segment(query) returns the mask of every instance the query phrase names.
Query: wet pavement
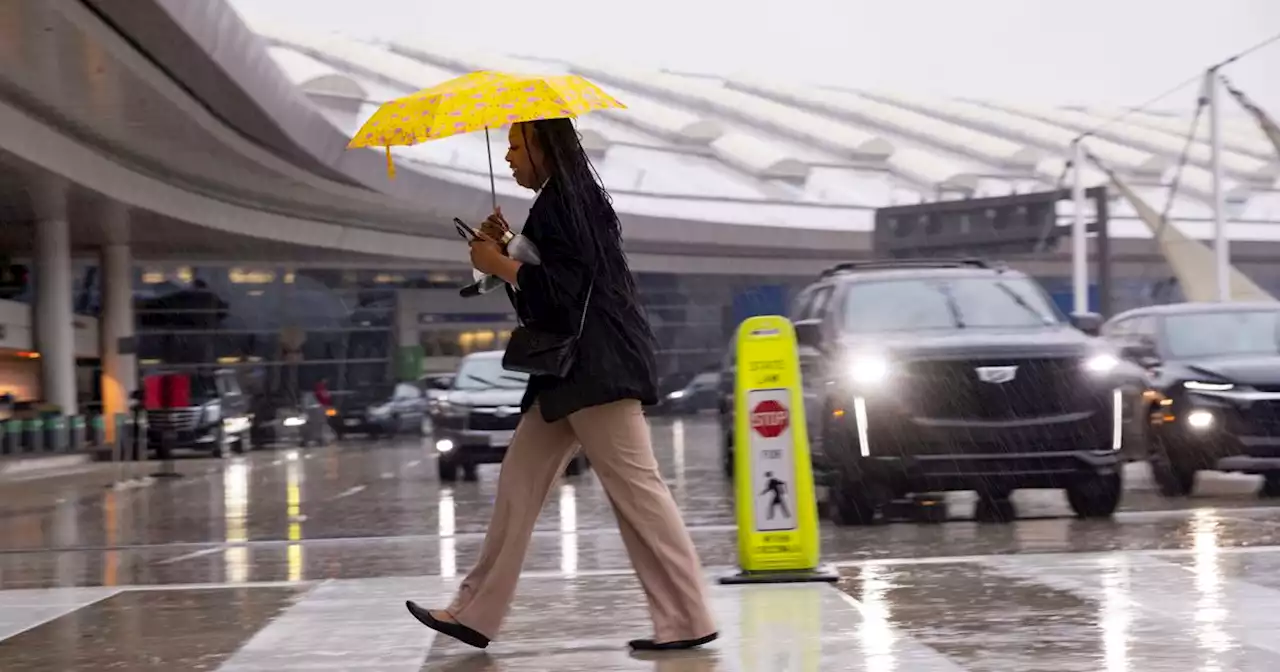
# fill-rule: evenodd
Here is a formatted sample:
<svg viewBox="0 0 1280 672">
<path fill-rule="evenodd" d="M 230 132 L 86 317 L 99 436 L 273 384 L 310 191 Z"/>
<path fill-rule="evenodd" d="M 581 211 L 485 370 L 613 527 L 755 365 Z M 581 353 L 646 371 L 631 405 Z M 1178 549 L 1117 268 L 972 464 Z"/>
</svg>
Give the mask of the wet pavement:
<svg viewBox="0 0 1280 672">
<path fill-rule="evenodd" d="M 530 549 L 520 595 L 500 639 L 480 656 L 432 635 L 404 613 L 403 599 L 442 605 L 477 554 L 490 513 L 498 466 L 482 468 L 480 482 L 440 486 L 428 441 L 408 439 L 376 443 L 356 440 L 326 449 L 259 451 L 243 458 L 179 461 L 180 479 L 149 479 L 153 464 L 120 471 L 103 465 L 0 480 L 0 670 L 582 670 L 923 670 L 1141 670 L 1280 670 L 1280 509 L 1256 497 L 1251 479 L 1206 475 L 1195 498 L 1173 502 L 1142 489 L 1127 491 L 1123 511 L 1112 521 L 1076 521 L 1057 491 L 1017 492 L 1020 519 L 1011 523 L 974 522 L 972 495 L 951 497 L 952 522 L 822 529 L 823 557 L 839 566 L 844 578 L 838 585 L 714 586 L 712 595 L 723 638 L 702 653 L 641 659 L 627 654 L 623 642 L 649 633 L 644 607 L 603 492 L 592 474 L 564 479 L 551 494 Z M 660 461 L 712 579 L 733 571 L 736 543 L 730 485 L 719 471 L 717 429 L 707 420 L 655 422 Z"/>
</svg>

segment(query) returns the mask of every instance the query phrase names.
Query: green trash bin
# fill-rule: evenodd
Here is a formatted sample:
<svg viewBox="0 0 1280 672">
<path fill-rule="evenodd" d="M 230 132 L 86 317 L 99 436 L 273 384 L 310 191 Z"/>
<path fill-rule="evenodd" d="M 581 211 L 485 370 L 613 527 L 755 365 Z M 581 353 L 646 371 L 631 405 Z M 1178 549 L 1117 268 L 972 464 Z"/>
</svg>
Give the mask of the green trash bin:
<svg viewBox="0 0 1280 672">
<path fill-rule="evenodd" d="M 78 453 L 86 450 L 87 426 L 86 417 L 79 415 L 70 417 L 68 437 L 68 445 L 67 449 L 69 452 Z"/>
<path fill-rule="evenodd" d="M 7 435 L 8 425 L 8 421 L 0 421 L 0 455 L 5 455 L 9 454 L 9 440 Z"/>
<path fill-rule="evenodd" d="M 65 416 L 58 414 L 49 414 L 44 417 L 44 451 L 50 453 L 67 453 L 68 443 L 67 429 L 68 424 Z"/>
<path fill-rule="evenodd" d="M 43 419 L 38 417 L 28 419 L 24 422 L 23 453 L 28 454 L 40 453 L 44 452 L 45 424 Z"/>
</svg>

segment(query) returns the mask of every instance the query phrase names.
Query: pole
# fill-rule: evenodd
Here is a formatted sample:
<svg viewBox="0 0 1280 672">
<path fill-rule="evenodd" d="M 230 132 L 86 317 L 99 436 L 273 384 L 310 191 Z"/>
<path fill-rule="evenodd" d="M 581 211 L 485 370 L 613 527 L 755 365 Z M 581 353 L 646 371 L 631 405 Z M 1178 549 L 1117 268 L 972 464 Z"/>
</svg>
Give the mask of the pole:
<svg viewBox="0 0 1280 672">
<path fill-rule="evenodd" d="M 1225 204 L 1221 158 L 1222 152 L 1221 109 L 1217 68 L 1213 68 L 1206 72 L 1205 86 L 1210 112 L 1211 154 L 1211 166 L 1213 189 L 1214 245 L 1216 261 L 1215 265 L 1218 300 L 1223 302 L 1230 301 L 1230 258 L 1229 243 L 1225 228 Z"/>
<path fill-rule="evenodd" d="M 1072 197 L 1074 208 L 1072 237 L 1073 314 L 1081 314 L 1089 312 L 1088 299 L 1088 286 L 1087 247 L 1085 212 L 1085 189 L 1083 173 L 1084 157 L 1082 138 L 1077 138 L 1072 144 L 1072 160 L 1073 172 Z"/>
<path fill-rule="evenodd" d="M 485 128 L 486 148 L 488 161 L 490 182 L 491 182 L 491 204 L 494 211 L 497 211 L 496 198 L 496 187 L 492 156 L 492 151 L 488 126 Z"/>
<path fill-rule="evenodd" d="M 1103 186 L 1089 188 L 1088 194 L 1095 202 L 1095 245 L 1097 260 L 1097 272 L 1099 292 L 1099 300 L 1098 313 L 1105 319 L 1112 317 L 1112 288 L 1111 247 L 1109 233 L 1109 205 L 1107 201 L 1107 188 Z"/>
</svg>

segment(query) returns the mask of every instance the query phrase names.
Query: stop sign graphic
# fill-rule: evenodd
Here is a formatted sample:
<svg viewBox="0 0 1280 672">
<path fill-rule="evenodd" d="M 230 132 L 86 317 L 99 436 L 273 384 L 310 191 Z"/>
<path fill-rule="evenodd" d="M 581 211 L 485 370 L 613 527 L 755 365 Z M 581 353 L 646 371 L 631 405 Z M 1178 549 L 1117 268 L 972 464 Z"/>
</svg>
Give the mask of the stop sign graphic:
<svg viewBox="0 0 1280 672">
<path fill-rule="evenodd" d="M 764 438 L 776 438 L 784 432 L 789 424 L 789 412 L 782 404 L 775 400 L 769 399 L 759 402 L 751 412 L 750 420 L 752 428 Z"/>
</svg>

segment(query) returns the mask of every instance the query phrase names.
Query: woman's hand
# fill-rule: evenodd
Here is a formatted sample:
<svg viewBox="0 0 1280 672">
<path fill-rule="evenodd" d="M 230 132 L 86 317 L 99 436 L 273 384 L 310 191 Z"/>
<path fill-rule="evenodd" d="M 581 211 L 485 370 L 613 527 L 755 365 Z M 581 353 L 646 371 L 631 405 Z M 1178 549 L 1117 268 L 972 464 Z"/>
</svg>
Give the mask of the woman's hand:
<svg viewBox="0 0 1280 672">
<path fill-rule="evenodd" d="M 505 255 L 500 244 L 482 231 L 478 237 L 470 243 L 470 259 L 474 268 L 487 275 L 495 275 L 510 283 L 514 284 L 517 273 L 521 264 Z"/>
<path fill-rule="evenodd" d="M 495 208 L 494 212 L 482 223 L 479 229 L 480 233 L 496 241 L 502 241 L 510 229 L 501 212 L 501 208 Z"/>
</svg>

